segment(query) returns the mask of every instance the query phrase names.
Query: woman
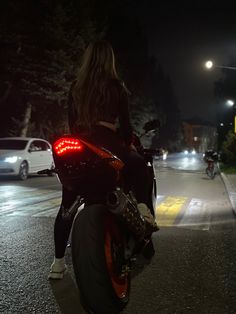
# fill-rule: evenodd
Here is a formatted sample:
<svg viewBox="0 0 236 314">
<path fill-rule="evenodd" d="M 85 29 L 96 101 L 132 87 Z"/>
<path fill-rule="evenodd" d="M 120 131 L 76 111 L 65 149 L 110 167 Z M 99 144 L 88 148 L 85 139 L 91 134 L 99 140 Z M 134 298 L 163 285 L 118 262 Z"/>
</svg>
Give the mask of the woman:
<svg viewBox="0 0 236 314">
<path fill-rule="evenodd" d="M 68 119 L 70 132 L 73 134 L 82 134 L 88 140 L 104 147 L 108 149 L 124 161 L 125 165 L 125 172 L 127 177 L 132 179 L 139 209 L 147 220 L 153 225 L 155 225 L 154 219 L 147 206 L 149 200 L 148 191 L 148 173 L 145 161 L 142 156 L 137 153 L 132 143 L 132 130 L 129 118 L 128 101 L 128 91 L 117 75 L 113 50 L 109 43 L 105 41 L 98 41 L 89 45 L 84 54 L 81 67 L 80 67 L 76 81 L 72 83 L 68 99 Z M 54 230 L 55 252 L 55 257 L 50 271 L 49 278 L 54 279 L 61 279 L 66 269 L 64 257 L 66 247 L 74 217 L 68 221 L 63 220 L 61 213 L 64 208 L 69 208 L 75 200 L 76 195 L 72 192 L 67 190 L 63 187 L 62 203 L 55 221 Z"/>
</svg>

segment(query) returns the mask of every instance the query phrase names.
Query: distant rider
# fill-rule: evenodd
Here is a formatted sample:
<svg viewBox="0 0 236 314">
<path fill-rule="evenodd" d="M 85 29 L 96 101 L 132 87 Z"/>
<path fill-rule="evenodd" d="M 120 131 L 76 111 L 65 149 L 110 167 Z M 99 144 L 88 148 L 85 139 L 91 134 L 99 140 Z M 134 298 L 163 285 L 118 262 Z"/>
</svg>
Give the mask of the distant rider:
<svg viewBox="0 0 236 314">
<path fill-rule="evenodd" d="M 215 163 L 219 160 L 219 157 L 217 152 L 212 149 L 208 149 L 204 154 L 204 160 L 205 162 L 212 161 Z"/>
</svg>

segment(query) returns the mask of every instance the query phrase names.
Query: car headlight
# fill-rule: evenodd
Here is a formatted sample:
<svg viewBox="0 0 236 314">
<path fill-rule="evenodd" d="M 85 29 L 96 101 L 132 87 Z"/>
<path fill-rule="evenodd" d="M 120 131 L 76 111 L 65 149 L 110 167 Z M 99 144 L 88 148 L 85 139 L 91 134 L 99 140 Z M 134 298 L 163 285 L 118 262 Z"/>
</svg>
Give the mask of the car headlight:
<svg viewBox="0 0 236 314">
<path fill-rule="evenodd" d="M 5 161 L 3 162 L 14 163 L 17 161 L 18 157 L 16 156 L 12 156 L 11 157 L 7 157 L 3 160 Z"/>
<path fill-rule="evenodd" d="M 188 154 L 188 150 L 185 150 L 184 153 L 186 156 Z"/>
<path fill-rule="evenodd" d="M 197 154 L 196 153 L 195 149 L 194 151 L 193 149 L 191 153 L 193 154 L 191 155 L 193 155 Z"/>
</svg>

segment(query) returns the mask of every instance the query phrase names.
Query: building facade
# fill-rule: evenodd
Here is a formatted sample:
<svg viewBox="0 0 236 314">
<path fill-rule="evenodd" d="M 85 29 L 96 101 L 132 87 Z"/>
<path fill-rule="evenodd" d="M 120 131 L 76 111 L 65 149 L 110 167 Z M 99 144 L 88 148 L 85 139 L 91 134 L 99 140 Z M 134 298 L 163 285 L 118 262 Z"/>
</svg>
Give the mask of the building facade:
<svg viewBox="0 0 236 314">
<path fill-rule="evenodd" d="M 185 149 L 195 149 L 197 153 L 202 153 L 211 148 L 216 150 L 217 146 L 217 131 L 216 127 L 212 125 L 205 122 L 191 120 L 187 120 L 183 122 L 183 129 L 184 143 Z"/>
</svg>

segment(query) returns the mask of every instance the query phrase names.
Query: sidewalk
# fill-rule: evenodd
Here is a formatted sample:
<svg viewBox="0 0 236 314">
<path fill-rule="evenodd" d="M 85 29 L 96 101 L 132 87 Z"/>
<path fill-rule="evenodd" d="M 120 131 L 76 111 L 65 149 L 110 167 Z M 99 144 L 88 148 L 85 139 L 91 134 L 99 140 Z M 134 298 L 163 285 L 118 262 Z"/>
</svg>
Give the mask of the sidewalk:
<svg viewBox="0 0 236 314">
<path fill-rule="evenodd" d="M 232 208 L 235 214 L 236 214 L 236 174 L 226 174 L 222 172 L 221 173 L 221 177 L 223 181 L 227 192 L 231 203 L 232 204 Z"/>
</svg>

